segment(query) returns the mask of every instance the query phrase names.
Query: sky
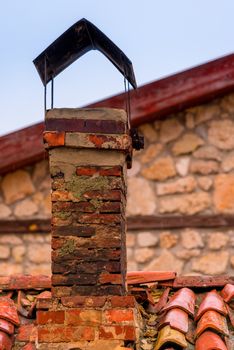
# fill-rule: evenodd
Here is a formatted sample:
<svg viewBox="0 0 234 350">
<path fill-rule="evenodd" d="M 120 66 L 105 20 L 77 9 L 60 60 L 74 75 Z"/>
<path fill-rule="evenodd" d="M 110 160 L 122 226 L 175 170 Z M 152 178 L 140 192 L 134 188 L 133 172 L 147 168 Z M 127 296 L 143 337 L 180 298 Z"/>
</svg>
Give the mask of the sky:
<svg viewBox="0 0 234 350">
<path fill-rule="evenodd" d="M 93 23 L 109 37 L 132 60 L 138 86 L 234 52 L 234 43 L 233 39 L 234 27 L 233 15 L 234 11 L 234 0 L 228 0 L 124 0 L 42 0 L 38 1 L 26 0 L 0 0 L 1 7 L 0 18 L 0 91 L 1 115 L 0 136 L 43 120 L 44 116 L 43 95 L 43 85 L 32 62 L 42 51 L 75 22 L 84 17 Z M 56 78 L 54 84 L 54 107 L 80 107 L 123 91 L 123 77 L 109 61 L 100 53 L 96 51 L 91 51 L 74 63 Z"/>
</svg>

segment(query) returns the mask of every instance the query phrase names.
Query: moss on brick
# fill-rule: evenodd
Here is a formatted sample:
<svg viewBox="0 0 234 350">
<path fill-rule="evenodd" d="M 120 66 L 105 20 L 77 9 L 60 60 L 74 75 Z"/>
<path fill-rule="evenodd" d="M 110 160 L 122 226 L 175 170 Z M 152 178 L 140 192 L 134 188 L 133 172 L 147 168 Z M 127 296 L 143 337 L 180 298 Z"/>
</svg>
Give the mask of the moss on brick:
<svg viewBox="0 0 234 350">
<path fill-rule="evenodd" d="M 58 250 L 60 256 L 65 256 L 71 254 L 73 254 L 76 249 L 76 244 L 74 239 L 70 239 L 68 240 L 67 240 L 63 246 Z"/>
<path fill-rule="evenodd" d="M 109 181 L 108 177 L 98 176 L 99 177 L 79 176 L 73 175 L 70 181 L 66 183 L 66 186 L 68 190 L 72 193 L 74 197 L 78 198 L 82 198 L 84 193 L 88 191 L 99 190 L 106 190 L 110 189 Z"/>
</svg>

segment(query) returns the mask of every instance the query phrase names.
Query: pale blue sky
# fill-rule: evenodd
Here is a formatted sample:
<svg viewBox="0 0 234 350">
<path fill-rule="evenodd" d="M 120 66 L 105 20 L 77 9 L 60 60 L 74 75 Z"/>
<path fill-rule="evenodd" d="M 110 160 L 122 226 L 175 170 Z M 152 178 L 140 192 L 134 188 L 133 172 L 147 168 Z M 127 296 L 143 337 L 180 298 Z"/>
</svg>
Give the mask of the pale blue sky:
<svg viewBox="0 0 234 350">
<path fill-rule="evenodd" d="M 32 62 L 34 58 L 54 40 L 75 22 L 84 17 L 91 21 L 116 43 L 126 54 L 132 60 L 138 85 L 146 83 L 230 53 L 234 52 L 234 23 L 233 19 L 234 7 L 233 0 L 130 0 L 43 0 L 39 1 L 25 0 L 2 0 L 0 16 L 0 69 L 1 135 L 43 120 L 43 86 Z M 55 79 L 55 107 L 77 107 L 123 91 L 123 79 L 119 72 L 99 52 L 93 51 L 84 56 Z"/>
</svg>

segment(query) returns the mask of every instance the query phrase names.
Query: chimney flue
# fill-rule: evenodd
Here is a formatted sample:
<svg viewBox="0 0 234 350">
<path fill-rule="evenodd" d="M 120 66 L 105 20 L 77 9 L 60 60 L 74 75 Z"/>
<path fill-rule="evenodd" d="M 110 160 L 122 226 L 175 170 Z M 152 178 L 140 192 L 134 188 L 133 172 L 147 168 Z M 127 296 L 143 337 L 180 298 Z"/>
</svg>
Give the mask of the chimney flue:
<svg viewBox="0 0 234 350">
<path fill-rule="evenodd" d="M 54 109 L 46 112 L 46 130 L 44 134 L 44 141 L 49 153 L 50 168 L 52 184 L 52 292 L 54 297 L 77 295 L 124 295 L 126 291 L 126 249 L 125 238 L 126 220 L 125 216 L 127 160 L 131 159 L 132 146 L 129 134 L 127 117 L 124 110 L 104 109 Z"/>
</svg>

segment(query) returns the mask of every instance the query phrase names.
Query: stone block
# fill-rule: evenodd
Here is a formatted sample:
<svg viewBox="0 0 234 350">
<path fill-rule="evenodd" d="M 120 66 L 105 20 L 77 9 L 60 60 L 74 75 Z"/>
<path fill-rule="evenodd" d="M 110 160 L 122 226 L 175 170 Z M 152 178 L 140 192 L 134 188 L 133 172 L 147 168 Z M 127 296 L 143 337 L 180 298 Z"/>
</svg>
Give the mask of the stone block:
<svg viewBox="0 0 234 350">
<path fill-rule="evenodd" d="M 204 244 L 201 236 L 199 232 L 195 230 L 191 229 L 185 229 L 181 234 L 182 246 L 187 249 L 202 248 L 204 247 Z"/>
<path fill-rule="evenodd" d="M 190 171 L 193 173 L 204 175 L 208 175 L 210 174 L 217 173 L 219 170 L 219 165 L 216 161 L 212 161 L 194 160 L 190 163 Z"/>
<path fill-rule="evenodd" d="M 211 144 L 217 147 L 222 150 L 230 150 L 234 148 L 234 141 L 233 137 L 234 131 L 234 123 L 232 120 L 224 119 L 225 120 L 220 120 L 212 121 L 210 125 L 210 127 L 208 131 L 208 139 Z"/>
<path fill-rule="evenodd" d="M 179 175 L 184 177 L 185 176 L 187 175 L 189 170 L 190 158 L 188 157 L 180 157 L 179 159 L 178 157 L 175 163 L 176 170 Z"/>
<path fill-rule="evenodd" d="M 165 183 L 161 183 L 157 184 L 157 195 L 160 196 L 169 194 L 180 193 L 192 192 L 196 187 L 196 181 L 194 177 L 190 176 L 171 182 Z"/>
<path fill-rule="evenodd" d="M 222 248 L 226 247 L 227 244 L 229 240 L 229 235 L 221 232 L 213 232 L 209 234 L 208 239 L 208 248 L 212 250 L 218 250 Z"/>
<path fill-rule="evenodd" d="M 30 176 L 29 173 L 23 170 L 18 170 L 14 172 L 6 175 L 5 175 L 1 183 L 1 187 L 4 195 L 5 200 L 7 204 L 11 204 L 15 202 L 20 199 L 24 198 L 27 196 L 32 194 L 35 190 L 35 189 Z"/>
<path fill-rule="evenodd" d="M 210 207 L 211 203 L 211 199 L 208 193 L 202 192 L 196 192 L 196 193 L 180 195 L 175 196 L 175 195 L 168 198 L 164 198 L 160 199 L 160 201 L 159 206 L 160 204 L 159 211 L 161 213 L 177 213 L 191 215 L 198 213 Z"/>
<path fill-rule="evenodd" d="M 186 133 L 188 134 L 184 134 L 177 142 L 175 142 L 172 148 L 172 151 L 175 156 L 177 156 L 190 153 L 194 151 L 200 146 L 204 144 L 204 140 L 195 134 L 191 133 Z"/>
<path fill-rule="evenodd" d="M 157 235 L 156 233 L 146 232 L 142 232 L 137 235 L 137 242 L 140 247 L 149 247 L 156 246 L 159 240 Z"/>
<path fill-rule="evenodd" d="M 15 216 L 19 218 L 24 217 L 29 217 L 35 215 L 38 211 L 38 207 L 35 202 L 34 202 L 30 199 L 27 198 L 20 202 L 15 206 L 14 212 Z"/>
<path fill-rule="evenodd" d="M 165 231 L 161 233 L 160 234 L 160 248 L 164 248 L 168 249 L 173 247 L 177 244 L 178 240 L 178 235 L 175 234 L 170 232 L 171 231 Z"/>
<path fill-rule="evenodd" d="M 156 180 L 163 181 L 176 175 L 176 172 L 173 159 L 171 157 L 167 156 L 168 157 L 164 157 L 157 160 L 149 166 L 144 168 L 142 171 L 142 175 L 147 179 L 152 180 Z"/>
<path fill-rule="evenodd" d="M 175 118 L 170 118 L 170 119 L 163 120 L 161 124 L 160 135 L 160 141 L 164 143 L 168 143 L 169 142 L 175 140 L 180 136 L 184 129 L 183 125 Z"/>
<path fill-rule="evenodd" d="M 11 207 L 9 207 L 6 205 L 2 203 L 0 203 L 0 219 L 4 219 L 8 218 L 11 214 L 12 212 L 10 208 Z"/>
<path fill-rule="evenodd" d="M 224 172 L 228 172 L 234 169 L 234 152 L 231 152 L 226 155 L 228 156 L 225 156 L 222 162 L 221 167 Z"/>
<path fill-rule="evenodd" d="M 146 271 L 174 271 L 178 273 L 179 274 L 183 271 L 184 262 L 175 257 L 170 251 L 166 250 L 162 250 L 160 255 L 156 258 L 148 265 L 145 268 Z"/>
<path fill-rule="evenodd" d="M 219 254 L 215 253 L 208 253 L 205 255 L 193 261 L 192 266 L 192 270 L 200 272 L 204 274 L 211 275 L 216 275 L 225 273 L 227 269 L 229 257 L 229 253 L 226 251 L 220 251 Z"/>
<path fill-rule="evenodd" d="M 141 154 L 140 159 L 143 164 L 144 164 L 148 163 L 152 161 L 162 152 L 163 148 L 163 146 L 159 143 L 155 143 L 157 144 L 150 144 Z"/>
<path fill-rule="evenodd" d="M 193 156 L 196 158 L 200 159 L 215 160 L 220 162 L 222 159 L 222 152 L 215 147 L 210 145 L 206 146 L 203 146 L 201 147 L 193 153 Z"/>
<path fill-rule="evenodd" d="M 221 213 L 229 214 L 233 214 L 234 212 L 234 200 L 233 202 L 234 194 L 234 175 L 232 174 L 221 174 L 216 176 L 214 183 L 214 203 L 216 212 Z"/>
<path fill-rule="evenodd" d="M 140 178 L 132 178 L 128 179 L 128 192 L 127 211 L 127 215 L 149 215 L 154 213 L 156 209 L 156 200 L 155 195 L 149 183 L 149 182 L 144 179 Z"/>
<path fill-rule="evenodd" d="M 149 261 L 153 256 L 154 254 L 154 250 L 149 248 L 137 248 L 135 251 L 135 261 L 139 263 L 145 263 Z"/>
</svg>

